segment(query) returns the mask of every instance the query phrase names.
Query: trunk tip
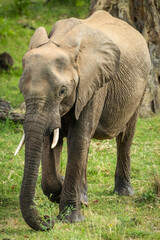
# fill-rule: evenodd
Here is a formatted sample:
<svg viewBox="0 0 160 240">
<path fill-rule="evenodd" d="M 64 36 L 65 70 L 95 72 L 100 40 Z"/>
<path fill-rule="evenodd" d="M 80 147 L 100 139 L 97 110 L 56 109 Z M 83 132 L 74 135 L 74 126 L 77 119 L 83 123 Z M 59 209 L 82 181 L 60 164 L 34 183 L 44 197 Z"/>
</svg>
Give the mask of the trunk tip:
<svg viewBox="0 0 160 240">
<path fill-rule="evenodd" d="M 54 226 L 54 220 L 50 217 L 45 215 L 44 218 L 44 220 L 40 220 L 40 224 L 41 228 L 40 230 L 45 231 L 51 230 Z"/>
</svg>

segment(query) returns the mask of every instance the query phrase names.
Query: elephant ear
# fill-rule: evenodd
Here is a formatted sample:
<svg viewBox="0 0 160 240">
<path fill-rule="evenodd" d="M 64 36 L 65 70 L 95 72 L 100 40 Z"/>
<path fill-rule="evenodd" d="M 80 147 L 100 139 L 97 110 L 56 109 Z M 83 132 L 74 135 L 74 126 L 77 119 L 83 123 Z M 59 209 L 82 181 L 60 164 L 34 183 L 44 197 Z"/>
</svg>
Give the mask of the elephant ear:
<svg viewBox="0 0 160 240">
<path fill-rule="evenodd" d="M 60 20 L 55 23 L 52 28 L 51 32 L 49 34 L 49 38 L 54 41 L 58 40 L 71 30 L 78 25 L 82 23 L 79 19 L 75 18 L 70 18 L 68 19 Z"/>
<path fill-rule="evenodd" d="M 40 27 L 36 29 L 30 41 L 29 46 L 29 50 L 31 50 L 31 49 L 39 47 L 44 44 L 48 42 L 49 40 L 47 33 L 44 27 Z"/>
<path fill-rule="evenodd" d="M 86 105 L 88 101 L 92 98 L 93 94 L 106 83 L 110 80 L 113 79 L 117 72 L 119 67 L 120 51 L 119 49 L 109 37 L 101 32 L 92 28 L 85 26 L 85 30 L 81 35 L 81 42 L 79 48 L 79 53 L 77 58 L 77 62 L 79 70 L 79 82 L 77 90 L 77 97 L 75 107 L 75 115 L 76 119 L 78 119 L 83 109 Z"/>
</svg>

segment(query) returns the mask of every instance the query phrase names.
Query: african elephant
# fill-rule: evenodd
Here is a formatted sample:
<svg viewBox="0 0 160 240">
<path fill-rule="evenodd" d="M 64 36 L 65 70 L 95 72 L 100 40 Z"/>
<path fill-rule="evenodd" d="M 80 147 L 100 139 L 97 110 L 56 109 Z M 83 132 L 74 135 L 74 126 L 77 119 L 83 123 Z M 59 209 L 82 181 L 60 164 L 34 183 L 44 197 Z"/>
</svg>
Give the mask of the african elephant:
<svg viewBox="0 0 160 240">
<path fill-rule="evenodd" d="M 117 163 L 115 175 L 115 186 L 114 191 L 121 195 L 133 195 L 133 190 L 130 181 L 130 150 L 134 134 L 138 111 L 143 98 L 150 69 L 150 58 L 146 43 L 141 34 L 123 21 L 113 17 L 105 11 L 98 11 L 86 20 L 72 18 L 56 22 L 48 36 L 44 27 L 39 27 L 30 40 L 29 49 L 23 58 L 23 73 L 19 83 L 19 87 L 24 97 L 26 105 L 26 110 L 24 122 L 25 154 L 25 163 L 23 179 L 20 195 L 20 207 L 25 221 L 31 228 L 38 230 L 49 229 L 53 224 L 52 219 L 42 220 L 38 214 L 34 204 L 35 189 L 40 161 L 42 159 L 42 190 L 53 201 L 59 201 L 59 212 L 58 219 L 72 222 L 84 220 L 80 210 L 82 202 L 87 204 L 87 182 L 86 175 L 88 152 L 91 139 L 111 139 L 116 137 L 117 149 Z M 68 158 L 64 180 L 60 177 L 59 168 L 60 158 L 64 137 L 67 137 L 67 146 Z"/>
</svg>

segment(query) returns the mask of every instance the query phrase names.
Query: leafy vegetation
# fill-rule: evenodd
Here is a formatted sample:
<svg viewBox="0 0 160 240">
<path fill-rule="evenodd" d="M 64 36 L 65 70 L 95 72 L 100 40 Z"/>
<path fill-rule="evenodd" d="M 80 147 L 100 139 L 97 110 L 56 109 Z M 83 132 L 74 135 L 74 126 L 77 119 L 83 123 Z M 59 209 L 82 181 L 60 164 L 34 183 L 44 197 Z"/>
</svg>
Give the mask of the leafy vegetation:
<svg viewBox="0 0 160 240">
<path fill-rule="evenodd" d="M 116 145 L 115 140 L 99 141 L 92 141 L 89 153 L 88 168 L 88 187 L 89 207 L 82 207 L 82 211 L 85 216 L 85 221 L 81 223 L 69 224 L 56 222 L 53 230 L 45 232 L 36 232 L 28 227 L 25 223 L 21 215 L 19 203 L 19 196 L 23 173 L 24 161 L 24 148 L 17 157 L 12 156 L 23 133 L 22 126 L 9 121 L 0 121 L 0 210 L 0 229 L 1 239 L 14 239 L 19 240 L 28 238 L 33 240 L 54 239 L 86 240 L 91 239 L 95 240 L 100 239 L 109 240 L 128 239 L 160 239 L 160 197 L 158 194 L 157 183 L 160 178 L 160 116 L 156 116 L 146 119 L 139 119 L 132 148 L 132 164 L 131 179 L 135 192 L 134 197 L 120 197 L 112 193 L 114 186 L 114 175 L 116 164 Z M 46 1 L 38 0 L 31 1 L 9 0 L 2 0 L 0 7 L 0 52 L 7 51 L 12 55 L 15 63 L 10 72 L 0 72 L 0 98 L 10 101 L 13 107 L 18 107 L 23 100 L 23 98 L 19 91 L 18 82 L 22 72 L 21 60 L 28 47 L 29 40 L 33 33 L 35 28 L 41 25 L 45 27 L 49 31 L 56 20 L 73 16 L 82 18 L 86 17 L 88 13 L 89 1 L 78 1 L 74 0 L 66 1 L 50 1 L 47 5 L 42 4 Z M 36 192 L 36 197 L 35 201 L 42 216 L 47 214 L 55 217 L 58 213 L 58 205 L 50 202 L 43 194 L 40 186 L 41 178 L 41 168 L 40 170 Z M 67 156 L 65 143 L 62 155 L 61 164 L 61 172 L 64 176 Z M 21 6 L 17 9 L 19 2 Z"/>
</svg>

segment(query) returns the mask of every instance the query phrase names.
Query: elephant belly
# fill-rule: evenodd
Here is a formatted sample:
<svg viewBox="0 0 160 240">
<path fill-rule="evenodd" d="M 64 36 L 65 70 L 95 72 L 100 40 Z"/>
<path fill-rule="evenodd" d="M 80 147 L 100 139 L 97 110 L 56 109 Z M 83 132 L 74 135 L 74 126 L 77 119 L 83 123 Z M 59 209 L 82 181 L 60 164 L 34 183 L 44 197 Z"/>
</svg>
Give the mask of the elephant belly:
<svg viewBox="0 0 160 240">
<path fill-rule="evenodd" d="M 109 127 L 110 124 L 106 124 L 105 123 L 105 127 L 103 124 L 99 123 L 94 134 L 93 138 L 100 140 L 109 139 L 111 139 L 117 136 L 120 131 L 121 133 L 121 130 L 117 130 L 117 132 L 114 127 L 114 126 Z M 108 127 L 106 126 L 108 125 Z"/>
<path fill-rule="evenodd" d="M 138 83 L 136 79 L 129 80 L 125 82 L 125 85 L 122 81 L 118 81 L 118 79 L 115 79 L 116 84 L 111 83 L 113 82 L 109 82 L 107 83 L 105 91 L 107 92 L 103 109 L 95 132 L 93 136 L 93 138 L 100 139 L 110 139 L 116 137 L 119 133 L 124 131 L 126 127 L 126 125 L 133 115 L 137 110 L 138 106 L 139 106 L 143 96 L 145 88 L 145 81 L 144 79 L 140 79 L 139 78 Z"/>
<path fill-rule="evenodd" d="M 107 139 L 111 139 L 117 136 L 119 133 L 124 131 L 125 129 L 126 124 L 129 120 L 131 118 L 132 114 L 129 114 L 127 117 L 125 113 L 123 114 L 118 114 L 117 112 L 116 117 L 113 113 L 113 117 L 111 113 L 111 115 L 106 114 L 106 116 L 105 118 L 103 114 L 103 117 L 102 115 L 95 132 L 93 138 L 101 140 Z"/>
<path fill-rule="evenodd" d="M 120 97 L 118 101 L 111 99 L 106 99 L 106 101 L 100 119 L 93 137 L 94 138 L 102 140 L 105 139 L 111 139 L 115 137 L 121 132 L 125 131 L 126 125 L 139 106 L 140 100 L 139 98 L 137 102 L 133 97 L 129 97 L 127 101 L 121 100 Z"/>
<path fill-rule="evenodd" d="M 111 139 L 117 136 L 120 132 L 124 131 L 125 127 L 125 125 L 122 127 L 118 128 L 113 125 L 110 128 L 109 125 L 110 125 L 109 123 L 107 128 L 107 126 L 104 126 L 100 123 L 99 123 L 94 134 L 93 138 L 100 140 L 109 139 Z"/>
</svg>

